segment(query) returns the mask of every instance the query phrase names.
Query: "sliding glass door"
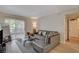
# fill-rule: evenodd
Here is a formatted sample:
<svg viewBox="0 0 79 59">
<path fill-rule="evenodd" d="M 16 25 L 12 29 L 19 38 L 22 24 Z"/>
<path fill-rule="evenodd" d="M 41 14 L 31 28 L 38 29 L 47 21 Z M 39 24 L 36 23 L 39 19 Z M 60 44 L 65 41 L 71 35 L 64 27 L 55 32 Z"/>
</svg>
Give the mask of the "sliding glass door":
<svg viewBox="0 0 79 59">
<path fill-rule="evenodd" d="M 12 39 L 22 38 L 22 40 L 25 36 L 24 23 L 24 21 L 20 20 L 7 18 L 6 20 L 5 18 L 5 23 L 9 25 L 10 27 L 10 31 Z"/>
<path fill-rule="evenodd" d="M 5 23 L 9 25 L 10 27 L 10 33 L 13 34 L 15 33 L 16 25 L 16 21 L 13 19 L 5 19 Z"/>
<path fill-rule="evenodd" d="M 20 20 L 16 20 L 16 22 L 15 27 L 16 25 L 15 30 L 16 38 L 24 39 L 25 37 L 25 32 L 24 27 L 25 29 L 24 25 L 24 21 Z"/>
</svg>

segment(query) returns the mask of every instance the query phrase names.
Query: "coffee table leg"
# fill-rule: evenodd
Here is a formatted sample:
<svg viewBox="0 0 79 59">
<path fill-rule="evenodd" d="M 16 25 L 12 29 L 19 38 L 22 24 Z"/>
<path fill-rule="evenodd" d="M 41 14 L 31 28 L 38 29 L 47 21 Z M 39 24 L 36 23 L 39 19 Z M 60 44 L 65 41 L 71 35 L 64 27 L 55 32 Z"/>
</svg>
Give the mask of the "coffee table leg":
<svg viewBox="0 0 79 59">
<path fill-rule="evenodd" d="M 25 46 L 25 44 L 27 40 L 26 39 L 23 43 L 24 48 Z"/>
</svg>

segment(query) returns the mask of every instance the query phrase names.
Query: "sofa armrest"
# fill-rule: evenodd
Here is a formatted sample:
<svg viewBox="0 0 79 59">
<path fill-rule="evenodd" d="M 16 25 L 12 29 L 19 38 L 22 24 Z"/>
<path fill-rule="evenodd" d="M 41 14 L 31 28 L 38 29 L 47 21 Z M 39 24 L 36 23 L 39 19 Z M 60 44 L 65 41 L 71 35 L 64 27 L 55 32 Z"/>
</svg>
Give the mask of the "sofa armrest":
<svg viewBox="0 0 79 59">
<path fill-rule="evenodd" d="M 53 43 L 53 45 L 59 43 L 60 43 L 60 35 L 55 35 L 53 36 L 52 36 L 50 41 L 52 45 Z"/>
</svg>

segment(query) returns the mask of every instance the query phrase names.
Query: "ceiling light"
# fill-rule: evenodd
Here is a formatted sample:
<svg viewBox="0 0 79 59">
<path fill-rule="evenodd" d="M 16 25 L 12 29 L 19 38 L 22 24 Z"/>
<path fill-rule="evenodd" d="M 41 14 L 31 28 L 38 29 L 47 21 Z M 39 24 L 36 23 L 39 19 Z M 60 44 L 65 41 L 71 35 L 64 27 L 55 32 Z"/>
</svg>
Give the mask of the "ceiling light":
<svg viewBox="0 0 79 59">
<path fill-rule="evenodd" d="M 29 17 L 32 19 L 38 19 L 38 17 Z"/>
</svg>

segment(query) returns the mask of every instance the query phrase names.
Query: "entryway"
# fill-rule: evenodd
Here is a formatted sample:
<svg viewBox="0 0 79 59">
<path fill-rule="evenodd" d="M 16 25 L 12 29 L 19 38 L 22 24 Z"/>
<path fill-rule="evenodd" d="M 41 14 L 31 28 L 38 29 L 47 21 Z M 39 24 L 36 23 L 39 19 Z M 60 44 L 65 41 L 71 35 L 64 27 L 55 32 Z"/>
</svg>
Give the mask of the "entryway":
<svg viewBox="0 0 79 59">
<path fill-rule="evenodd" d="M 66 40 L 65 42 L 71 44 L 69 43 L 76 45 L 76 46 L 79 45 L 79 14 L 70 14 L 66 16 L 65 23 L 66 21 L 65 26 L 66 24 L 65 28 Z"/>
</svg>

